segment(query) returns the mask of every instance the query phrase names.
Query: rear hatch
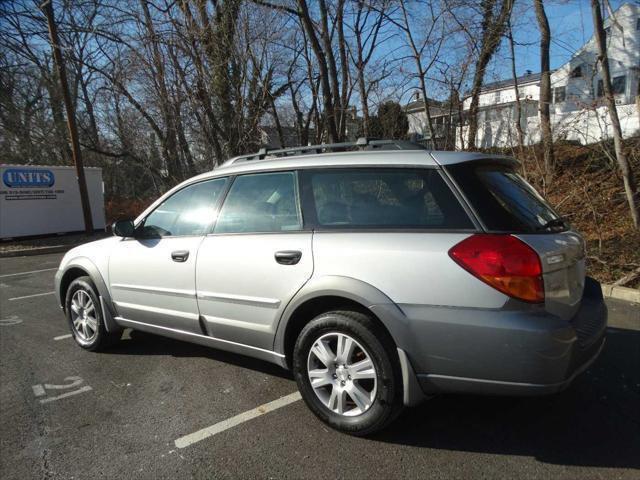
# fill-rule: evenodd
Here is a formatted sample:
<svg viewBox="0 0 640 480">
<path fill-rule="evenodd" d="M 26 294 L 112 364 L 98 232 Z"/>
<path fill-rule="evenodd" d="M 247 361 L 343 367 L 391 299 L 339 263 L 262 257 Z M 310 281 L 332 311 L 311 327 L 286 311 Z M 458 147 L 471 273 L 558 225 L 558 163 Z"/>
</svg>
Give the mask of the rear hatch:
<svg viewBox="0 0 640 480">
<path fill-rule="evenodd" d="M 514 235 L 526 243 L 539 254 L 541 262 L 545 293 L 545 306 L 548 311 L 566 320 L 571 319 L 579 309 L 583 293 L 585 278 L 585 266 L 584 241 L 578 233 L 572 230 L 568 223 L 554 211 L 532 186 L 517 173 L 515 161 L 502 159 L 489 159 L 466 162 L 447 166 L 446 170 L 458 185 L 488 232 Z"/>
</svg>

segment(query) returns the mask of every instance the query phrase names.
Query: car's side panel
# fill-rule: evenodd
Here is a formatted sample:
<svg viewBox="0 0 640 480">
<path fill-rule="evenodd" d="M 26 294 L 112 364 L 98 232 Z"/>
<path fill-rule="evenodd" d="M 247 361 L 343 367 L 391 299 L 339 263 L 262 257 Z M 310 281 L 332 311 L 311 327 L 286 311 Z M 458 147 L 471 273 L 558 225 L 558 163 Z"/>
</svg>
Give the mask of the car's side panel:
<svg viewBox="0 0 640 480">
<path fill-rule="evenodd" d="M 399 305 L 437 305 L 453 307 L 499 309 L 508 301 L 508 297 L 479 280 L 460 267 L 449 257 L 448 252 L 451 247 L 470 235 L 466 233 L 408 232 L 321 232 L 314 233 L 313 245 L 315 265 L 314 275 L 319 277 L 333 275 L 362 279 L 388 296 L 391 301 Z"/>
<path fill-rule="evenodd" d="M 285 233 L 251 234 L 233 234 L 209 235 L 204 239 L 198 254 L 196 273 L 196 282 L 199 308 L 209 334 L 217 338 L 271 350 L 278 321 L 283 310 L 289 301 L 311 276 L 313 271 L 313 259 L 311 251 L 311 232 L 290 232 Z M 284 265 L 277 262 L 274 255 L 280 251 L 297 251 L 302 254 L 297 264 Z"/>
<path fill-rule="evenodd" d="M 296 294 L 286 306 L 282 313 L 280 320 L 277 326 L 277 331 L 274 342 L 274 350 L 281 353 L 285 352 L 286 331 L 290 320 L 296 310 L 307 302 L 323 297 L 343 297 L 358 303 L 367 308 L 375 309 L 378 316 L 394 338 L 398 346 L 402 348 L 402 332 L 406 327 L 406 318 L 402 311 L 382 292 L 366 282 L 351 277 L 330 275 L 318 276 L 314 275 Z"/>
<path fill-rule="evenodd" d="M 92 260 L 86 257 L 79 256 L 73 258 L 65 264 L 65 266 L 57 271 L 54 279 L 55 287 L 55 294 L 60 307 L 64 309 L 66 291 L 62 291 L 63 283 L 68 286 L 69 282 L 63 282 L 66 275 L 71 274 L 77 269 L 81 270 L 89 276 L 97 289 L 105 321 L 105 327 L 107 331 L 114 331 L 119 328 L 114 318 L 116 311 L 106 282 L 101 271 Z"/>
<path fill-rule="evenodd" d="M 286 363 L 284 359 L 284 355 L 279 354 L 270 350 L 263 349 L 220 339 L 214 338 L 210 336 L 167 327 L 129 320 L 130 319 L 116 318 L 119 325 L 137 330 L 144 331 L 167 337 L 198 344 L 218 349 L 252 357 L 270 362 L 286 368 Z"/>
<path fill-rule="evenodd" d="M 112 250 L 109 262 L 109 279 L 112 298 L 121 318 L 197 333 L 201 333 L 195 290 L 195 262 L 198 248 L 204 237 L 194 237 L 169 237 L 153 239 L 124 239 L 117 247 Z M 185 261 L 177 262 L 172 257 L 173 251 L 186 251 L 190 253 Z"/>
</svg>

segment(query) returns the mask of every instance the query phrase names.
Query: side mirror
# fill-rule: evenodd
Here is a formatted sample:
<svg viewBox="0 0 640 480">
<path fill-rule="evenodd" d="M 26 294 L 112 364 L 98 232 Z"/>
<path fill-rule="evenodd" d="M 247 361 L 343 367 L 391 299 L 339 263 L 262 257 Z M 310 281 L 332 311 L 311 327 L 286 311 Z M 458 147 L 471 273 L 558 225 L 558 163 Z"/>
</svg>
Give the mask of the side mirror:
<svg viewBox="0 0 640 480">
<path fill-rule="evenodd" d="M 115 222 L 112 226 L 112 231 L 115 236 L 124 237 L 134 237 L 135 229 L 133 222 L 130 220 L 120 220 Z"/>
</svg>

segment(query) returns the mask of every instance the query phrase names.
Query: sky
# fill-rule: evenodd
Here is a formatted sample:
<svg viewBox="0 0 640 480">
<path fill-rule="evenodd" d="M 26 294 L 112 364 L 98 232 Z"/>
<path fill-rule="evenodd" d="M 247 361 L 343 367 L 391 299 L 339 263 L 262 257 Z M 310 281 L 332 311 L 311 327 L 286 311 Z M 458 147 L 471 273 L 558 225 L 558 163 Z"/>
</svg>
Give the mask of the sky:
<svg viewBox="0 0 640 480">
<path fill-rule="evenodd" d="M 550 52 L 551 69 L 555 69 L 566 63 L 577 50 L 590 39 L 593 33 L 593 27 L 590 0 L 550 0 L 544 2 L 546 11 L 550 25 L 552 42 Z M 516 66 L 518 74 L 523 74 L 528 70 L 535 72 L 540 72 L 539 34 L 532 10 L 524 19 L 525 24 L 517 26 L 518 18 L 514 19 L 515 41 L 524 44 L 516 48 Z M 503 69 L 496 65 L 493 76 L 505 75 L 501 78 L 510 78 L 510 63 L 502 61 Z M 638 3 L 638 0 L 610 0 L 611 7 L 614 11 L 625 3 Z M 502 57 L 507 58 L 507 49 L 503 49 Z"/>
<path fill-rule="evenodd" d="M 550 61 L 552 70 L 566 63 L 593 35 L 593 22 L 590 0 L 543 0 L 551 31 Z M 535 73 L 540 72 L 540 35 L 532 0 L 519 0 L 515 2 L 512 18 L 512 26 L 515 42 L 516 71 L 518 75 L 525 75 L 528 70 Z M 485 84 L 500 80 L 512 79 L 511 55 L 507 40 L 505 39 L 486 71 L 484 79 Z M 428 84 L 428 97 L 444 100 L 449 93 L 448 89 L 438 82 Z M 608 0 L 613 12 L 625 3 L 640 4 L 640 0 Z M 410 87 L 402 90 L 401 95 L 404 102 L 411 101 L 416 85 Z M 385 47 L 392 50 L 398 42 L 403 44 L 403 39 L 396 38 Z M 464 92 L 471 87 L 468 83 L 462 87 Z M 605 9 L 602 14 L 607 17 L 608 13 Z M 439 73 L 431 73 L 435 79 Z"/>
</svg>

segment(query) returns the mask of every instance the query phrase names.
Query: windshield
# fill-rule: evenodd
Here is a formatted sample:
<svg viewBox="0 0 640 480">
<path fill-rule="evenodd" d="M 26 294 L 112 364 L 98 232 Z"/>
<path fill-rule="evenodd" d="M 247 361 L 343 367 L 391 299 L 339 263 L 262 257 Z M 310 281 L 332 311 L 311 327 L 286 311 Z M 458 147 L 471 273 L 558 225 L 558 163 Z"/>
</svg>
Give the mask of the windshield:
<svg viewBox="0 0 640 480">
<path fill-rule="evenodd" d="M 452 166 L 448 169 L 463 191 L 489 230 L 523 233 L 557 231 L 565 231 L 569 226 L 549 205 L 530 184 L 510 167 L 502 165 L 490 164 L 479 164 L 472 162 Z"/>
</svg>

